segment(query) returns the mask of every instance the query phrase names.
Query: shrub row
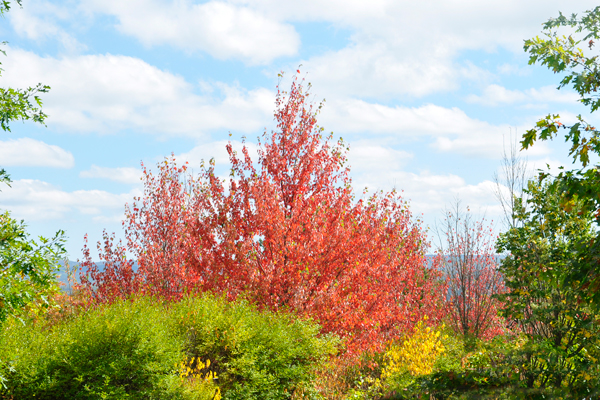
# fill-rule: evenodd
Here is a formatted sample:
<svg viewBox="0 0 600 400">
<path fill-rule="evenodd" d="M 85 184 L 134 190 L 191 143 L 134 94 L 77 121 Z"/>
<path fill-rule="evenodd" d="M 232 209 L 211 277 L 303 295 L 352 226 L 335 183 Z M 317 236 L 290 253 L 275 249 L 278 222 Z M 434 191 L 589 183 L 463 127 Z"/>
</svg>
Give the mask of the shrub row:
<svg viewBox="0 0 600 400">
<path fill-rule="evenodd" d="M 186 296 L 179 302 L 167 304 L 145 297 L 118 302 L 69 315 L 57 321 L 48 320 L 28 321 L 8 320 L 0 330 L 0 376 L 2 380 L 0 399 L 210 399 L 222 397 L 226 399 L 290 399 L 295 392 L 309 393 L 317 366 L 336 350 L 339 340 L 332 336 L 320 336 L 318 324 L 283 313 L 260 312 L 245 301 L 230 302 L 210 295 Z"/>
</svg>

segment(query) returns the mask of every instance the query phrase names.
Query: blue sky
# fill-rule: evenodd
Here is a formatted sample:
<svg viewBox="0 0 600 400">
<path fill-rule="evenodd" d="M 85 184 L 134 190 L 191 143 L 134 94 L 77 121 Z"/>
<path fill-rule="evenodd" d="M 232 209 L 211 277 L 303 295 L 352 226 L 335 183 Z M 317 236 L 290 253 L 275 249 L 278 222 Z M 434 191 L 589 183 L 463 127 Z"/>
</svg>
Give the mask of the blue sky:
<svg viewBox="0 0 600 400">
<path fill-rule="evenodd" d="M 537 119 L 549 113 L 559 113 L 568 120 L 585 111 L 572 91 L 555 89 L 560 79 L 541 66 L 528 66 L 522 40 L 539 34 L 543 22 L 562 13 L 581 12 L 596 6 L 595 1 L 515 0 L 431 0 L 424 2 L 396 0 L 317 0 L 293 1 L 271 0 L 191 1 L 127 0 L 23 0 L 23 8 L 14 7 L 0 22 L 0 38 L 9 42 L 3 62 L 2 86 L 27 87 L 41 82 L 53 88 L 43 97 L 48 127 L 27 123 L 13 123 L 11 132 L 0 135 L 0 165 L 10 173 L 15 183 L 0 192 L 0 208 L 27 222 L 31 234 L 50 236 L 59 228 L 67 231 L 69 258 L 79 259 L 85 232 L 94 243 L 105 229 L 120 236 L 124 205 L 141 193 L 140 161 L 150 166 L 172 153 L 197 169 L 201 160 L 215 157 L 221 174 L 227 175 L 228 162 L 224 147 L 231 133 L 236 144 L 245 135 L 251 148 L 265 129 L 271 130 L 278 71 L 286 72 L 281 86 L 285 89 L 300 64 L 302 77 L 312 83 L 315 102 L 326 99 L 318 124 L 350 143 L 351 174 L 356 191 L 401 189 L 415 215 L 431 227 L 457 196 L 468 207 L 499 222 L 501 209 L 494 195 L 493 176 L 500 166 L 504 140 L 533 126 Z M 536 144 L 526 155 L 532 168 L 570 164 L 564 142 Z"/>
</svg>

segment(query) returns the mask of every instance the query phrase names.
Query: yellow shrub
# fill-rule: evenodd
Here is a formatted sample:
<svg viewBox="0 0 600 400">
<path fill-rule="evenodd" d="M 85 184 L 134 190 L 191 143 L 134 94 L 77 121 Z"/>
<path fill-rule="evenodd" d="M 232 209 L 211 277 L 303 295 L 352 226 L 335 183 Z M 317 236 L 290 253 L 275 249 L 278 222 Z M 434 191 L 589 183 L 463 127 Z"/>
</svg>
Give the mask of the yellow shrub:
<svg viewBox="0 0 600 400">
<path fill-rule="evenodd" d="M 440 331 L 426 326 L 424 322 L 428 318 L 424 318 L 424 320 L 419 322 L 414 328 L 411 334 L 407 335 L 400 343 L 392 344 L 389 348 L 385 355 L 385 362 L 381 377 L 385 381 L 390 380 L 394 381 L 405 380 L 401 378 L 408 378 L 431 373 L 438 356 L 442 354 L 445 350 L 442 341 Z"/>
<path fill-rule="evenodd" d="M 179 364 L 179 374 L 182 380 L 186 381 L 190 393 L 186 393 L 189 395 L 193 393 L 198 400 L 221 400 L 221 395 L 220 388 L 213 382 L 218 378 L 215 372 L 209 370 L 211 363 L 208 358 L 205 363 L 198 358 L 193 357 Z"/>
</svg>

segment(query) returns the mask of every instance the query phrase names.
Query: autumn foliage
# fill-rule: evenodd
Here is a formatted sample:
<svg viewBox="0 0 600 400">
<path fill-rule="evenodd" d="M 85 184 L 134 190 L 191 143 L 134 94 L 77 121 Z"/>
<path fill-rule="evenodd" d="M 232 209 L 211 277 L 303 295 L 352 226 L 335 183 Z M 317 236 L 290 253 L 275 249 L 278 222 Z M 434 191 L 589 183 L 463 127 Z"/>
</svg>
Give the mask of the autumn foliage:
<svg viewBox="0 0 600 400">
<path fill-rule="evenodd" d="M 186 174 L 186 166 L 177 167 L 174 157 L 160 164 L 157 176 L 144 167 L 145 194 L 127 208 L 124 226 L 127 239 L 125 246 L 116 245 L 108 234 L 98 249 L 107 266 L 101 271 L 92 262 L 87 248 L 83 284 L 96 301 L 103 302 L 138 292 L 159 294 L 168 298 L 178 297 L 186 290 L 215 291 L 233 298 L 242 295 L 262 306 L 274 310 L 289 310 L 318 320 L 326 332 L 335 332 L 348 339 L 349 350 L 381 347 L 390 339 L 410 329 L 426 315 L 436 321 L 440 316 L 440 274 L 427 267 L 425 256 L 427 245 L 425 232 L 411 214 L 407 205 L 396 192 L 378 193 L 358 200 L 353 192 L 346 160 L 347 148 L 341 139 L 332 145 L 332 134 L 325 136 L 316 119 L 319 109 L 310 104 L 303 83 L 294 78 L 289 93 L 277 90 L 275 119 L 278 128 L 259 139 L 258 163 L 253 161 L 245 144 L 240 155 L 229 144 L 227 148 L 231 164 L 230 176 L 227 181 L 217 176 L 211 161 L 196 178 Z M 138 268 L 125 258 L 127 249 L 137 261 Z"/>
<path fill-rule="evenodd" d="M 433 329 L 425 324 L 426 320 L 416 324 L 412 332 L 408 332 L 400 343 L 395 343 L 385 352 L 385 362 L 382 374 L 383 380 L 394 380 L 400 378 L 404 375 L 408 374 L 412 376 L 426 375 L 432 373 L 436 362 L 439 356 L 445 352 L 445 348 L 443 342 L 444 337 L 439 330 Z"/>
<path fill-rule="evenodd" d="M 123 225 L 126 239 L 126 245 L 114 243 L 114 237 L 104 233 L 102 243 L 98 243 L 98 251 L 105 267 L 100 269 L 92 260 L 86 240 L 84 247 L 83 275 L 81 281 L 95 302 L 106 302 L 118 298 L 126 297 L 135 293 L 158 294 L 167 298 L 179 298 L 186 290 L 194 287 L 199 279 L 198 270 L 190 268 L 188 262 L 193 250 L 198 244 L 191 235 L 191 228 L 196 220 L 194 204 L 199 198 L 194 199 L 193 194 L 200 195 L 197 191 L 200 187 L 190 176 L 188 181 L 185 176 L 186 166 L 177 167 L 173 158 L 158 165 L 158 175 L 154 175 L 142 164 L 144 187 L 144 196 L 134 199 L 135 203 L 130 207 L 126 205 Z M 127 259 L 127 252 L 133 255 L 133 259 Z M 137 269 L 134 261 L 137 260 Z"/>
</svg>

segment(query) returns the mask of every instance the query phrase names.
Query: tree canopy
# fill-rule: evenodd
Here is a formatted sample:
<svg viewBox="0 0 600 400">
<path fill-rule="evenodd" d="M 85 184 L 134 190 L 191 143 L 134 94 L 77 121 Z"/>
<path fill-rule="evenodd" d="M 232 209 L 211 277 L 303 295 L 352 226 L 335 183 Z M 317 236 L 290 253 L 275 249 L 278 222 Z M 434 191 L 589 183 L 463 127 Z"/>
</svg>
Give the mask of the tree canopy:
<svg viewBox="0 0 600 400">
<path fill-rule="evenodd" d="M 543 27 L 543 35 L 525 41 L 524 48 L 530 55 L 529 64 L 541 63 L 555 73 L 564 75 L 557 88 L 572 87 L 580 96 L 579 101 L 593 113 L 600 107 L 600 97 L 598 93 L 600 86 L 600 71 L 596 43 L 600 37 L 600 7 L 585 12 L 580 16 L 573 14 L 569 18 L 560 13 L 559 17 L 548 20 Z M 522 145 L 525 150 L 533 145 L 536 140 L 553 140 L 560 132 L 564 132 L 565 141 L 571 144 L 569 154 L 575 162 L 579 162 L 581 166 L 571 170 L 562 169 L 556 178 L 550 181 L 551 189 L 561 195 L 560 205 L 568 212 L 574 201 L 584 213 L 590 212 L 598 225 L 600 218 L 600 165 L 594 165 L 592 155 L 600 156 L 600 133 L 596 127 L 587 122 L 581 115 L 577 115 L 577 122 L 570 124 L 563 122 L 559 114 L 549 114 L 523 135 Z M 580 286 L 594 302 L 600 304 L 600 276 L 598 266 L 600 262 L 600 235 L 596 234 L 589 240 L 580 241 L 574 251 L 578 254 L 571 259 L 572 266 L 563 278 L 567 281 Z M 540 181 L 549 178 L 549 172 L 541 172 Z M 562 34 L 563 30 L 569 30 L 569 35 Z"/>
<path fill-rule="evenodd" d="M 595 314 L 579 284 L 565 280 L 578 265 L 573 262 L 581 243 L 594 239 L 593 216 L 582 207 L 583 203 L 572 199 L 566 204 L 562 195 L 551 182 L 531 180 L 525 192 L 527 205 L 515 208 L 514 216 L 518 224 L 499 236 L 498 250 L 506 254 L 500 269 L 504 277 L 507 291 L 499 296 L 503 303 L 502 313 L 516 332 L 522 332 L 528 339 L 523 349 L 526 360 L 524 367 L 528 388 L 537 385 L 544 387 L 553 386 L 557 388 L 585 385 L 580 377 L 596 364 L 595 358 L 599 357 L 597 339 L 599 332 Z"/>
<path fill-rule="evenodd" d="M 10 314 L 19 314 L 22 310 L 39 305 L 48 305 L 50 295 L 58 290 L 58 286 L 56 274 L 58 270 L 58 262 L 66 253 L 64 247 L 65 237 L 63 231 L 58 231 L 52 239 L 40 238 L 38 243 L 27 235 L 24 222 L 19 222 L 11 217 L 10 212 L 5 212 L 0 215 L 0 322 L 4 321 Z M 47 92 L 51 87 L 39 83 L 37 86 L 24 89 L 0 88 L 0 127 L 5 131 L 10 131 L 10 122 L 19 120 L 24 121 L 30 120 L 34 122 L 43 124 L 47 116 L 41 111 L 42 101 L 37 94 Z M 11 180 L 5 169 L 0 169 L 0 182 L 10 186 Z M 11 7 L 11 1 L 3 0 L 0 4 L 0 14 L 4 15 Z M 16 0 L 16 4 L 21 5 L 21 0 Z"/>
</svg>

